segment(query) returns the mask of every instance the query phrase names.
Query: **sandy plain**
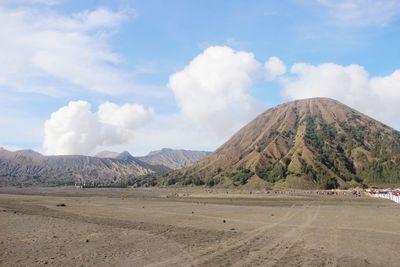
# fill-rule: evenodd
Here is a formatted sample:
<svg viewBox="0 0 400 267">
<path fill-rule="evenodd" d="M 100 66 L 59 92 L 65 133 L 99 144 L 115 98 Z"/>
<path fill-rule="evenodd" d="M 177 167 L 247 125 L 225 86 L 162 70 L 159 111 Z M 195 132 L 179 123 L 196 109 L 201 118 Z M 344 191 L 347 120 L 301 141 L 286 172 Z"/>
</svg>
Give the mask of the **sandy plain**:
<svg viewBox="0 0 400 267">
<path fill-rule="evenodd" d="M 367 196 L 357 197 L 350 195 L 320 195 L 313 192 L 294 191 L 288 192 L 249 192 L 211 191 L 193 188 L 183 189 L 77 189 L 72 187 L 58 188 L 0 188 L 0 266 L 400 266 L 400 205 L 383 199 L 374 199 Z"/>
</svg>

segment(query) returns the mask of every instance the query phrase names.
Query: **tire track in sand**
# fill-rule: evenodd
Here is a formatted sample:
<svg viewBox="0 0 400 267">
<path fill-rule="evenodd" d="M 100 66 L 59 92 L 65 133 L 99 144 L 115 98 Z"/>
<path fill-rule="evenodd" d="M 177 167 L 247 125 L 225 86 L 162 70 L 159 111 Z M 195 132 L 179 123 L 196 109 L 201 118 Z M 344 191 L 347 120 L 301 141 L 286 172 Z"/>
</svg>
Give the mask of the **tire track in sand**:
<svg viewBox="0 0 400 267">
<path fill-rule="evenodd" d="M 234 266 L 254 266 L 258 265 L 263 266 L 279 266 L 279 260 L 283 259 L 293 248 L 293 247 L 303 239 L 303 234 L 306 229 L 316 220 L 320 212 L 320 205 L 317 206 L 314 211 L 308 210 L 313 207 L 309 205 L 304 207 L 306 215 L 306 218 L 302 224 L 295 226 L 275 241 L 271 243 L 264 243 L 264 246 L 258 251 L 254 253 L 250 253 L 247 257 L 239 261 L 235 262 Z M 300 261 L 306 260 L 300 257 Z"/>
<path fill-rule="evenodd" d="M 338 240 L 338 236 L 337 221 L 330 230 L 330 240 L 329 245 L 331 249 L 331 252 L 327 258 L 325 262 L 325 266 L 330 266 L 334 267 L 338 266 L 337 262 L 337 258 Z"/>
<path fill-rule="evenodd" d="M 194 254 L 180 255 L 170 258 L 165 261 L 156 264 L 148 265 L 149 266 L 187 266 L 190 262 L 192 266 L 207 266 L 209 260 L 213 261 L 215 259 L 217 261 L 221 260 L 228 255 L 240 255 L 235 253 L 235 249 L 241 253 L 248 254 L 249 251 L 240 251 L 245 248 L 252 249 L 255 243 L 264 243 L 263 236 L 265 239 L 267 231 L 286 222 L 295 216 L 296 216 L 298 211 L 294 203 L 279 221 L 259 227 L 234 239 L 231 239 L 221 244 L 205 248 Z M 215 261 L 211 265 L 215 266 Z M 232 264 L 231 262 L 227 262 L 227 264 Z"/>
</svg>

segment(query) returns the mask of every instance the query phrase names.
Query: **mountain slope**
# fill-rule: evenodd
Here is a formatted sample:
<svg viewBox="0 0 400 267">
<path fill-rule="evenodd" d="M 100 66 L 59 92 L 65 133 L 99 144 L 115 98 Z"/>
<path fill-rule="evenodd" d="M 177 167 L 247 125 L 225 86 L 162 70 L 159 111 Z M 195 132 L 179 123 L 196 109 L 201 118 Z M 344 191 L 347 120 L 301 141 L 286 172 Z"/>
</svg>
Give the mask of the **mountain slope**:
<svg viewBox="0 0 400 267">
<path fill-rule="evenodd" d="M 149 164 L 154 165 L 163 165 L 171 169 L 178 169 L 189 166 L 198 161 L 211 154 L 210 152 L 202 151 L 181 150 L 177 150 L 173 149 L 164 148 L 157 151 L 150 152 L 147 156 L 142 157 L 138 157 L 138 159 Z"/>
<path fill-rule="evenodd" d="M 82 183 L 111 184 L 116 184 L 125 183 L 130 179 L 157 171 L 160 171 L 160 167 L 152 166 L 133 157 L 127 152 L 114 159 L 108 158 L 101 158 L 75 155 L 71 156 L 44 156 L 36 152 L 27 150 L 13 152 L 0 148 L 0 185 L 33 185 L 37 184 L 46 185 L 52 185 Z"/>
<path fill-rule="evenodd" d="M 172 184 L 177 182 L 185 184 L 201 184 L 206 183 L 210 185 L 221 183 L 228 185 L 242 185 L 256 181 L 264 186 L 272 186 L 306 188 L 326 188 L 347 187 L 351 185 L 380 183 L 400 184 L 400 136 L 399 132 L 348 107 L 335 100 L 324 98 L 314 98 L 290 102 L 268 110 L 260 115 L 242 129 L 210 156 L 188 168 L 163 178 L 164 183 Z"/>
</svg>

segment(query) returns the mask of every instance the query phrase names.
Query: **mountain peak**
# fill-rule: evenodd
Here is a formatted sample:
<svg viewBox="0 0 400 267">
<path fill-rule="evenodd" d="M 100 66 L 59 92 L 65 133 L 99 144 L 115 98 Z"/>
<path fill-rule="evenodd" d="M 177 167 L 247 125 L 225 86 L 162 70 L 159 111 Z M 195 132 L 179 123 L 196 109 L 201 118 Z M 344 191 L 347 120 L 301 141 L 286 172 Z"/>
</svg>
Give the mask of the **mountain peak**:
<svg viewBox="0 0 400 267">
<path fill-rule="evenodd" d="M 20 154 L 27 156 L 37 157 L 41 157 L 44 156 L 40 153 L 31 149 L 23 149 L 25 150 L 21 150 L 15 151 L 15 153 Z"/>
<path fill-rule="evenodd" d="M 127 151 L 124 151 L 120 153 L 115 157 L 115 159 L 122 160 L 131 160 L 135 158 Z"/>
<path fill-rule="evenodd" d="M 388 182 L 400 184 L 400 133 L 385 125 L 335 100 L 327 98 L 312 98 L 288 102 L 267 110 L 241 129 L 212 155 L 181 172 L 183 177 L 188 177 L 212 184 L 221 182 L 226 184 L 243 185 L 253 180 L 262 181 L 265 186 L 272 186 L 306 188 L 334 188 L 355 185 Z"/>
</svg>

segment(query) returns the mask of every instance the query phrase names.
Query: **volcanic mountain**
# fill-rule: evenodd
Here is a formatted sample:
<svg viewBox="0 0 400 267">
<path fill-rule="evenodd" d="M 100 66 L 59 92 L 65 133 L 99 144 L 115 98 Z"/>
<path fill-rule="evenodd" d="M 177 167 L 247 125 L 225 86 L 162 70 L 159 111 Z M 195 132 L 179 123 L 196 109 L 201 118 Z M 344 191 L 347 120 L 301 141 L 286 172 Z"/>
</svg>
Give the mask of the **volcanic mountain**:
<svg viewBox="0 0 400 267">
<path fill-rule="evenodd" d="M 188 168 L 165 175 L 161 178 L 161 183 L 172 184 L 200 184 L 232 186 L 255 185 L 263 187 L 288 188 L 344 188 L 355 186 L 377 184 L 400 184 L 400 133 L 393 129 L 335 100 L 324 98 L 313 98 L 286 103 L 270 109 L 260 115 L 238 132 L 211 155 Z"/>
</svg>

